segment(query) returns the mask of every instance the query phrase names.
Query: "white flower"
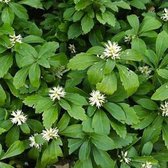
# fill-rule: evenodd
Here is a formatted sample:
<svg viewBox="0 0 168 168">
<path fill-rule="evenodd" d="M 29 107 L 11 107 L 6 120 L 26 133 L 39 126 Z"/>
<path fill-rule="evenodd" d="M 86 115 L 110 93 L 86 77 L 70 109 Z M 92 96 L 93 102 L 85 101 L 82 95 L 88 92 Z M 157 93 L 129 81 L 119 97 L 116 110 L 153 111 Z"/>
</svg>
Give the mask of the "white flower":
<svg viewBox="0 0 168 168">
<path fill-rule="evenodd" d="M 100 91 L 96 90 L 98 91 L 93 90 L 90 94 L 91 98 L 90 96 L 89 101 L 92 107 L 93 106 L 95 105 L 97 108 L 100 108 L 103 104 L 105 102 L 105 98 L 106 98 L 104 94 L 100 93 Z"/>
<path fill-rule="evenodd" d="M 63 87 L 59 86 L 55 87 L 53 87 L 53 88 L 49 90 L 49 95 L 52 100 L 55 101 L 55 99 L 59 100 L 64 97 L 66 93 Z"/>
<path fill-rule="evenodd" d="M 35 134 L 29 137 L 30 144 L 30 147 L 34 147 L 38 149 L 40 148 L 41 144 L 39 144 L 37 143 L 35 137 L 39 134 Z"/>
<path fill-rule="evenodd" d="M 69 47 L 68 47 L 71 53 L 74 54 L 76 53 L 76 49 L 74 44 L 69 44 Z"/>
<path fill-rule="evenodd" d="M 0 2 L 8 4 L 11 0 L 0 0 Z"/>
<path fill-rule="evenodd" d="M 113 42 L 109 41 L 105 44 L 106 47 L 103 53 L 105 59 L 106 57 L 107 59 L 110 58 L 115 60 L 116 59 L 120 59 L 120 51 L 123 49 L 115 42 L 111 43 Z"/>
<path fill-rule="evenodd" d="M 151 67 L 150 69 L 149 66 L 141 66 L 137 68 L 139 69 L 138 70 L 147 77 L 150 77 L 150 75 L 152 71 Z"/>
<path fill-rule="evenodd" d="M 164 8 L 164 12 L 161 17 L 162 20 L 166 22 L 167 20 L 168 22 L 168 9 Z"/>
<path fill-rule="evenodd" d="M 121 162 L 125 162 L 123 163 L 129 164 L 131 161 L 131 159 L 127 156 L 128 154 L 127 150 L 126 152 L 122 151 L 121 150 L 121 155 L 119 155 L 120 161 Z"/>
<path fill-rule="evenodd" d="M 134 39 L 137 37 L 134 35 L 126 35 L 124 38 L 124 42 L 129 43 Z"/>
<path fill-rule="evenodd" d="M 152 168 L 152 163 L 150 162 L 145 162 L 147 163 L 142 164 L 141 168 Z"/>
<path fill-rule="evenodd" d="M 69 70 L 64 67 L 66 66 L 61 66 L 61 67 L 57 69 L 56 76 L 61 79 L 64 74 L 65 73 Z"/>
<path fill-rule="evenodd" d="M 14 124 L 21 125 L 26 122 L 27 118 L 27 116 L 20 110 L 16 110 L 18 111 L 13 111 L 11 115 L 14 117 L 12 118 L 10 118 L 12 123 Z"/>
<path fill-rule="evenodd" d="M 49 141 L 51 139 L 55 139 L 53 138 L 57 139 L 59 137 L 58 132 L 59 130 L 56 128 L 52 128 L 44 130 L 43 129 L 42 133 L 41 133 L 44 140 Z"/>
<path fill-rule="evenodd" d="M 14 34 L 9 36 L 10 37 L 10 41 L 11 45 L 10 47 L 12 47 L 17 43 L 22 43 L 22 36 L 20 34 L 16 36 L 15 33 Z"/>
<path fill-rule="evenodd" d="M 164 104 L 161 104 L 160 109 L 162 112 L 162 116 L 168 116 L 168 102 L 165 101 Z"/>
</svg>

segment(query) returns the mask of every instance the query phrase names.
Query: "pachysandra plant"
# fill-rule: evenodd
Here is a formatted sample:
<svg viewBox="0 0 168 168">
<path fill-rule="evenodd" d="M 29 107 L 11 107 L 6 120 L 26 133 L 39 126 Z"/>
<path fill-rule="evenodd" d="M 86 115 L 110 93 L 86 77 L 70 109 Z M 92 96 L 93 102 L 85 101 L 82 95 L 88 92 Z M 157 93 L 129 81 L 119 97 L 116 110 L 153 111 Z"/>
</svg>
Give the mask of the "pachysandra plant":
<svg viewBox="0 0 168 168">
<path fill-rule="evenodd" d="M 117 0 L 69 0 L 65 1 L 19 0 L 0 0 L 0 129 L 0 168 L 13 168 L 17 167 L 24 168 L 48 168 L 64 166 L 71 168 L 167 168 L 168 160 L 168 68 L 168 5 L 167 1 L 149 0 Z"/>
</svg>

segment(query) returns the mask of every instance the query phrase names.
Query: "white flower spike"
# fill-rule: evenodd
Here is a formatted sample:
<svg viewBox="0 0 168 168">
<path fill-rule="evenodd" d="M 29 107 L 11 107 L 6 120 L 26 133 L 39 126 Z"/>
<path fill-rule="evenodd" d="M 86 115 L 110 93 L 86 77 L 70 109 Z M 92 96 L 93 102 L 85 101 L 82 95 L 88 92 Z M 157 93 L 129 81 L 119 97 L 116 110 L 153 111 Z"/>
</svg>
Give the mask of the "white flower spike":
<svg viewBox="0 0 168 168">
<path fill-rule="evenodd" d="M 8 4 L 11 0 L 0 0 L 0 2 Z"/>
<path fill-rule="evenodd" d="M 49 141 L 51 139 L 57 139 L 59 137 L 58 132 L 59 130 L 56 128 L 52 128 L 44 130 L 43 129 L 42 133 L 41 133 L 44 140 Z"/>
<path fill-rule="evenodd" d="M 104 102 L 105 104 L 105 98 L 106 98 L 104 94 L 103 94 L 98 90 L 95 91 L 94 89 L 90 94 L 91 97 L 89 99 L 90 105 L 93 106 L 95 105 L 98 109 L 99 108 L 103 105 Z"/>
<path fill-rule="evenodd" d="M 168 102 L 166 101 L 165 100 L 164 104 L 161 104 L 160 109 L 162 112 L 162 116 L 168 116 Z"/>
<path fill-rule="evenodd" d="M 30 147 L 34 147 L 38 149 L 40 148 L 41 144 L 39 144 L 37 143 L 35 137 L 39 134 L 35 134 L 29 137 L 30 144 Z"/>
<path fill-rule="evenodd" d="M 152 69 L 148 66 L 141 66 L 137 68 L 139 69 L 138 70 L 147 77 L 150 77 L 150 75 L 152 71 Z"/>
<path fill-rule="evenodd" d="M 127 152 L 121 151 L 121 155 L 119 155 L 120 161 L 120 162 L 124 162 L 124 163 L 128 164 L 132 161 L 131 160 L 128 156 L 128 152 L 126 151 Z"/>
<path fill-rule="evenodd" d="M 141 168 L 152 168 L 152 163 L 150 162 L 145 162 L 147 163 L 142 164 Z"/>
<path fill-rule="evenodd" d="M 14 124 L 21 125 L 27 121 L 27 116 L 20 110 L 16 110 L 18 111 L 13 111 L 11 115 L 14 117 L 10 118 L 12 123 Z"/>
<path fill-rule="evenodd" d="M 168 21 L 168 9 L 164 8 L 164 12 L 161 17 L 162 20 L 166 22 Z"/>
<path fill-rule="evenodd" d="M 76 49 L 74 44 L 69 44 L 69 47 L 68 47 L 71 53 L 74 54 L 76 53 Z"/>
<path fill-rule="evenodd" d="M 55 87 L 53 87 L 53 88 L 49 90 L 49 95 L 52 100 L 52 101 L 59 100 L 64 97 L 65 97 L 66 93 L 63 87 L 59 86 Z"/>
<path fill-rule="evenodd" d="M 113 42 L 109 41 L 105 44 L 106 47 L 103 53 L 104 58 L 108 59 L 109 58 L 114 59 L 112 60 L 119 59 L 120 59 L 120 53 L 122 49 L 116 42 L 111 43 Z"/>
<path fill-rule="evenodd" d="M 10 45 L 11 48 L 14 47 L 15 44 L 18 43 L 22 43 L 22 36 L 20 34 L 16 36 L 15 33 L 14 34 L 9 36 L 10 38 L 11 47 Z"/>
</svg>

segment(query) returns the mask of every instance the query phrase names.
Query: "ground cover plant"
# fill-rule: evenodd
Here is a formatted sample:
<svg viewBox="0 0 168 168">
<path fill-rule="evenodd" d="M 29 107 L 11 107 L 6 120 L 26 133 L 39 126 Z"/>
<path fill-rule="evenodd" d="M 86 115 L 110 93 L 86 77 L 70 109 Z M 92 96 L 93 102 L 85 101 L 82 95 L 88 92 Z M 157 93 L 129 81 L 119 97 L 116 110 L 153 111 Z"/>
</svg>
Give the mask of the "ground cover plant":
<svg viewBox="0 0 168 168">
<path fill-rule="evenodd" d="M 168 59 L 168 2 L 156 0 L 58 0 L 0 0 L 0 168 L 48 168 L 57 167 L 61 165 L 73 168 L 168 168 L 168 155 Z"/>
</svg>

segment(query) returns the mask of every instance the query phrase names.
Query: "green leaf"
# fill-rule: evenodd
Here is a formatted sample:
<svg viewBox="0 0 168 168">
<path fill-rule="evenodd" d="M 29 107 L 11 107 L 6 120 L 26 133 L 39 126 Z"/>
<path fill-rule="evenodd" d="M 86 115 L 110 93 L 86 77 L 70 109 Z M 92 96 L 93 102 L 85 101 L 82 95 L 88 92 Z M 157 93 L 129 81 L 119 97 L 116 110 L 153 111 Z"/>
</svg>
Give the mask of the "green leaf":
<svg viewBox="0 0 168 168">
<path fill-rule="evenodd" d="M 51 128 L 52 124 L 58 119 L 58 110 L 56 106 L 51 106 L 51 107 L 44 111 L 42 117 L 43 115 L 43 124 L 45 128 Z"/>
<path fill-rule="evenodd" d="M 15 47 L 15 51 L 17 52 L 16 57 L 16 61 L 18 66 L 21 67 L 25 67 L 29 65 L 31 65 L 36 61 L 35 59 L 37 58 L 37 54 L 38 54 L 34 47 L 33 47 L 30 45 L 25 43 L 21 43 L 23 44 L 20 44 Z"/>
<path fill-rule="evenodd" d="M 89 82 L 92 84 L 96 84 L 102 80 L 103 76 L 103 70 L 104 62 L 98 62 L 96 63 L 89 68 L 87 72 Z"/>
<path fill-rule="evenodd" d="M 14 19 L 14 14 L 12 10 L 10 9 L 12 8 L 7 7 L 3 9 L 1 16 L 2 21 L 5 23 L 12 24 Z"/>
<path fill-rule="evenodd" d="M 24 143 L 23 142 L 18 140 L 19 141 L 16 141 L 11 145 L 7 151 L 3 156 L 1 159 L 1 160 L 15 156 L 21 154 L 25 149 Z"/>
<path fill-rule="evenodd" d="M 133 29 L 136 35 L 138 33 L 139 29 L 139 20 L 137 16 L 133 14 L 134 15 L 131 15 L 127 16 L 127 19 L 129 23 Z"/>
<path fill-rule="evenodd" d="M 15 125 L 15 126 L 12 127 L 7 133 L 5 141 L 7 145 L 8 146 L 12 145 L 15 141 L 19 140 L 20 132 L 20 131 L 19 127 Z"/>
<path fill-rule="evenodd" d="M 94 116 L 93 115 L 92 124 L 93 129 L 94 127 L 94 132 L 100 134 L 107 134 L 107 136 L 110 132 L 110 122 L 107 116 L 104 111 L 100 110 L 97 110 Z"/>
<path fill-rule="evenodd" d="M 145 129 L 143 133 L 142 140 L 141 138 L 142 144 L 144 144 L 150 141 L 153 143 L 157 142 L 160 136 L 162 127 L 163 119 L 161 116 L 157 116 L 157 117 L 150 126 Z"/>
<path fill-rule="evenodd" d="M 146 8 L 143 2 L 138 0 L 133 0 L 129 3 L 132 3 L 130 4 L 136 8 L 141 9 L 146 9 Z"/>
<path fill-rule="evenodd" d="M 142 99 L 138 99 L 136 102 L 144 108 L 148 109 L 149 110 L 153 110 L 151 111 L 156 110 L 158 109 L 158 105 L 153 101 L 147 98 L 140 98 Z"/>
<path fill-rule="evenodd" d="M 17 17 L 21 19 L 27 20 L 28 18 L 27 10 L 21 5 L 17 3 L 12 2 L 10 3 L 9 4 L 10 8 L 11 8 Z"/>
<path fill-rule="evenodd" d="M 94 22 L 92 18 L 90 18 L 87 14 L 82 18 L 81 23 L 82 29 L 85 35 L 86 34 L 89 32 L 90 32 L 94 25 Z"/>
<path fill-rule="evenodd" d="M 87 116 L 85 113 L 85 111 L 82 107 L 75 105 L 72 104 L 71 107 L 71 109 L 67 109 L 68 114 L 72 117 L 78 120 L 86 120 Z"/>
<path fill-rule="evenodd" d="M 157 69 L 157 74 L 161 77 L 165 79 L 168 79 L 168 70 L 166 69 Z"/>
<path fill-rule="evenodd" d="M 113 26 L 114 27 L 116 23 L 116 19 L 113 13 L 112 13 L 108 11 L 107 11 L 103 13 L 102 14 L 102 19 L 111 26 Z"/>
<path fill-rule="evenodd" d="M 40 121 L 34 120 L 35 119 L 31 119 L 27 120 L 27 123 L 30 128 L 35 132 L 39 132 L 38 133 L 42 132 L 43 126 Z"/>
<path fill-rule="evenodd" d="M 82 96 L 76 93 L 68 93 L 65 95 L 65 99 L 76 105 L 80 106 L 87 105 L 88 104 L 85 98 L 85 97 Z"/>
<path fill-rule="evenodd" d="M 162 136 L 165 143 L 165 145 L 168 149 L 168 135 L 167 128 L 168 130 L 168 125 L 164 123 L 162 127 Z"/>
<path fill-rule="evenodd" d="M 118 1 L 114 2 L 116 3 L 113 3 L 121 8 L 125 9 L 129 9 L 130 11 L 131 8 L 129 4 L 129 3 L 126 2 L 122 0 Z"/>
<path fill-rule="evenodd" d="M 164 84 L 158 88 L 152 96 L 151 99 L 154 100 L 161 100 L 162 101 L 167 99 L 168 97 L 168 83 L 166 83 Z"/>
<path fill-rule="evenodd" d="M 140 28 L 139 34 L 140 33 L 142 33 L 157 29 L 162 25 L 161 22 L 160 22 L 154 17 L 150 16 L 146 16 L 143 20 L 141 25 Z"/>
<path fill-rule="evenodd" d="M 149 140 L 149 142 L 145 143 L 142 149 L 142 155 L 150 155 L 152 151 L 153 147 L 153 142 L 152 144 Z"/>
<path fill-rule="evenodd" d="M 93 150 L 93 156 L 95 161 L 97 165 L 101 166 L 103 168 L 110 168 L 115 167 L 115 162 L 113 161 L 108 153 L 104 151 L 96 149 L 95 147 Z"/>
<path fill-rule="evenodd" d="M 112 119 L 110 120 L 111 124 L 112 127 L 120 137 L 125 138 L 127 133 L 125 125 L 121 123 L 118 121 Z"/>
<path fill-rule="evenodd" d="M 42 0 L 23 0 L 19 3 L 23 4 L 33 7 L 37 9 L 43 9 L 43 7 L 41 1 Z"/>
<path fill-rule="evenodd" d="M 162 32 L 158 34 L 156 41 L 156 53 L 159 58 L 161 58 L 168 47 L 166 44 L 168 43 L 168 34 L 164 31 L 162 31 Z"/>
<path fill-rule="evenodd" d="M 57 126 L 59 130 L 59 132 L 61 132 L 66 129 L 70 121 L 70 116 L 66 113 L 64 114 L 63 115 L 57 124 Z"/>
<path fill-rule="evenodd" d="M 117 89 L 117 79 L 115 74 L 113 71 L 113 73 L 105 75 L 103 78 L 103 80 L 99 83 L 97 83 L 96 88 L 103 93 L 107 94 L 108 95 L 112 95 Z"/>
<path fill-rule="evenodd" d="M 89 159 L 91 150 L 90 142 L 88 140 L 84 142 L 81 146 L 79 152 L 79 159 L 83 161 L 84 160 L 85 160 Z"/>
<path fill-rule="evenodd" d="M 133 108 L 128 105 L 129 104 L 124 103 L 120 103 L 120 105 L 123 109 L 125 113 L 126 117 L 126 123 L 130 125 L 137 124 L 139 121 L 139 119 L 136 113 Z"/>
<path fill-rule="evenodd" d="M 129 145 L 133 142 L 133 135 L 127 134 L 125 138 L 122 138 L 118 136 L 115 136 L 113 137 L 115 149 L 117 149 L 125 147 Z M 134 139 L 136 142 L 135 138 Z"/>
<path fill-rule="evenodd" d="M 84 140 L 82 139 L 68 139 L 68 142 L 69 154 L 71 154 L 75 151 L 82 145 Z"/>
<path fill-rule="evenodd" d="M 1 162 L 0 163 L 0 167 L 5 168 L 14 168 L 14 167 L 8 164 Z"/>
<path fill-rule="evenodd" d="M 126 67 L 121 65 L 117 65 L 117 69 L 118 68 L 121 81 L 126 91 L 129 96 L 136 92 L 136 90 L 137 90 L 139 86 L 139 82 L 138 77 L 132 70 L 130 70 Z"/>
<path fill-rule="evenodd" d="M 125 123 L 126 119 L 126 117 L 125 113 L 122 108 L 118 105 L 110 102 L 104 104 L 104 108 L 116 119 L 120 122 Z"/>
<path fill-rule="evenodd" d="M 99 149 L 105 151 L 111 150 L 114 149 L 114 141 L 106 135 L 96 134 L 95 133 L 91 135 L 91 140 L 94 145 Z"/>
<path fill-rule="evenodd" d="M 87 68 L 92 65 L 99 60 L 97 57 L 86 53 L 81 53 L 79 54 L 78 54 L 70 60 L 68 64 L 68 68 L 72 69 L 73 70 L 83 70 Z"/>
<path fill-rule="evenodd" d="M 131 42 L 131 47 L 133 50 L 131 51 L 134 51 L 134 52 L 132 52 L 133 55 L 134 53 L 135 52 L 134 58 L 137 57 L 135 55 L 137 55 L 138 58 L 136 59 L 142 60 L 143 58 L 143 56 L 146 52 L 147 48 L 146 44 L 145 43 L 142 39 L 138 38 L 134 38 Z M 131 56 L 131 55 L 132 54 L 128 55 Z M 143 55 L 141 55 L 142 53 Z"/>
<path fill-rule="evenodd" d="M 6 56 L 1 56 L 0 59 L 0 68 L 1 66 L 0 71 L 0 78 L 4 77 L 5 73 L 6 75 L 9 69 L 12 65 L 13 63 L 13 59 L 12 55 L 4 55 Z"/>
<path fill-rule="evenodd" d="M 77 21 L 81 20 L 81 19 L 84 14 L 84 12 L 82 11 L 76 11 L 73 16 L 73 22 L 77 22 Z"/>
<path fill-rule="evenodd" d="M 38 36 L 34 35 L 29 35 L 23 38 L 23 40 L 24 43 L 42 43 L 46 41 L 42 38 Z"/>
<path fill-rule="evenodd" d="M 24 124 L 20 125 L 20 127 L 23 133 L 28 134 L 30 134 L 30 129 L 28 125 L 26 124 L 28 123 L 22 123 Z"/>
<path fill-rule="evenodd" d="M 25 83 L 28 73 L 28 69 L 29 71 L 28 67 L 26 67 L 21 69 L 15 74 L 15 75 L 13 79 L 13 83 L 16 88 L 17 89 L 18 89 L 26 84 Z"/>
<path fill-rule="evenodd" d="M 138 62 L 143 60 L 143 58 L 142 54 L 141 54 L 135 50 L 133 49 L 128 49 L 124 51 L 121 53 L 121 59 L 123 60 L 134 61 L 138 61 Z"/>
<path fill-rule="evenodd" d="M 91 4 L 91 1 L 89 0 L 81 0 L 77 3 L 76 4 L 75 9 L 78 11 L 84 9 Z"/>
<path fill-rule="evenodd" d="M 63 156 L 62 151 L 58 144 L 56 140 L 55 140 L 51 142 L 47 147 L 42 154 L 41 160 L 41 164 L 45 167 L 49 164 L 51 164 L 55 162 L 58 158 L 59 156 L 61 157 Z"/>
<path fill-rule="evenodd" d="M 48 42 L 43 45 L 41 47 L 39 51 L 38 58 L 43 58 L 41 57 L 45 58 L 49 58 L 49 57 L 54 55 L 56 50 L 57 48 L 58 50 L 59 44 L 58 42 Z"/>
<path fill-rule="evenodd" d="M 68 39 L 72 39 L 76 38 L 80 35 L 82 34 L 82 30 L 80 25 L 78 23 L 74 23 L 69 27 L 68 32 Z"/>
<path fill-rule="evenodd" d="M 41 71 L 39 65 L 36 63 L 35 63 L 32 65 L 31 66 L 29 70 L 29 76 L 30 82 L 33 87 L 38 88 L 40 85 L 40 81 Z"/>
<path fill-rule="evenodd" d="M 75 163 L 74 168 L 93 168 L 92 162 L 90 158 L 89 159 L 81 161 L 79 160 Z"/>
<path fill-rule="evenodd" d="M 5 101 L 7 97 L 5 92 L 0 83 L 0 96 L 1 94 L 0 99 L 0 105 L 4 105 L 5 103 Z"/>
<path fill-rule="evenodd" d="M 80 124 L 76 124 L 69 126 L 64 130 L 63 130 L 61 134 L 68 137 L 77 138 L 81 138 L 81 140 L 84 136 L 84 133 L 82 131 L 82 125 Z"/>
</svg>

